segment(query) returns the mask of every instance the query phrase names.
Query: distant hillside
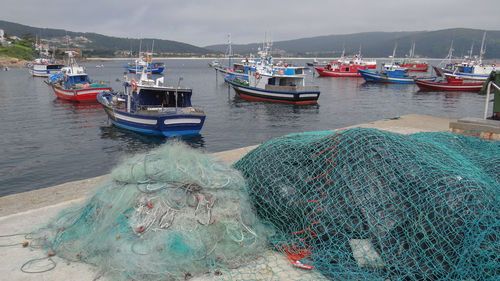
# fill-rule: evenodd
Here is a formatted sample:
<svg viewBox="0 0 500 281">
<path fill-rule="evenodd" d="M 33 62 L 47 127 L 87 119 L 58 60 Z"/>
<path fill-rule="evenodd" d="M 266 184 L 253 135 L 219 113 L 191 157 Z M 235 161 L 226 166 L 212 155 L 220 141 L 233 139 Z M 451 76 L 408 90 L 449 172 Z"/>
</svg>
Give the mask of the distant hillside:
<svg viewBox="0 0 500 281">
<path fill-rule="evenodd" d="M 31 34 L 40 38 L 45 39 L 62 38 L 67 35 L 73 38 L 82 36 L 91 41 L 85 42 L 79 44 L 84 53 L 88 55 L 96 55 L 113 56 L 116 51 L 132 51 L 136 52 L 139 50 L 140 40 L 136 39 L 112 37 L 94 33 L 73 32 L 60 29 L 41 28 L 33 27 L 15 23 L 0 20 L 0 29 L 3 29 L 9 35 L 15 35 L 20 37 L 26 34 Z M 199 55 L 213 53 L 212 51 L 192 45 L 169 40 L 154 39 L 154 51 L 160 53 L 169 53 L 192 54 Z M 153 39 L 142 39 L 142 45 L 143 51 L 147 47 L 151 48 Z"/>
<path fill-rule="evenodd" d="M 325 57 L 330 56 L 339 56 L 345 47 L 346 55 L 357 54 L 361 45 L 363 57 L 387 57 L 392 54 L 396 42 L 398 45 L 396 55 L 403 58 L 408 53 L 413 42 L 415 42 L 416 48 L 415 52 L 417 56 L 437 58 L 442 58 L 447 55 L 452 39 L 455 52 L 454 55 L 459 57 L 467 54 L 474 41 L 474 55 L 478 55 L 484 30 L 456 28 L 451 29 L 432 31 L 404 32 L 371 32 L 341 35 L 332 35 L 315 37 L 284 41 L 273 42 L 273 50 L 284 50 L 288 55 Z M 487 31 L 486 43 L 486 51 L 485 58 L 500 58 L 500 31 Z M 251 53 L 256 54 L 258 47 L 262 45 L 261 43 L 252 43 L 254 44 L 236 45 L 232 45 L 234 52 L 245 55 Z M 224 44 L 205 46 L 206 49 L 221 52 L 225 52 L 228 47 Z"/>
</svg>

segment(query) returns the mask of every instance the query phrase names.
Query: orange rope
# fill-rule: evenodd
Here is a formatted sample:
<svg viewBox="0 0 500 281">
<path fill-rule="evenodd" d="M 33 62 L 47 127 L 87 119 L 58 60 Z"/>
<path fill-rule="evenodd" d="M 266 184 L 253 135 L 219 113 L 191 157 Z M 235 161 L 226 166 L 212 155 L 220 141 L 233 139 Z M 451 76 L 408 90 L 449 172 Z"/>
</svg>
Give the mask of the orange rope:
<svg viewBox="0 0 500 281">
<path fill-rule="evenodd" d="M 285 241 L 281 245 L 277 245 L 278 250 L 283 253 L 292 264 L 296 264 L 300 260 L 313 254 L 309 249 L 313 247 L 304 241 L 309 238 L 317 237 L 317 233 L 311 229 L 312 226 L 321 222 L 312 219 L 312 215 L 322 212 L 323 208 L 319 202 L 328 196 L 328 194 L 323 192 L 322 188 L 327 184 L 334 182 L 327 175 L 338 165 L 331 159 L 339 153 L 336 147 L 340 142 L 337 138 L 343 133 L 337 132 L 321 139 L 327 139 L 327 142 L 334 142 L 331 146 L 313 155 L 312 154 L 312 159 L 333 149 L 334 153 L 325 160 L 333 165 L 333 166 L 320 175 L 313 178 L 306 179 L 306 181 L 310 181 L 322 178 L 326 180 L 324 184 L 319 187 L 318 191 L 321 197 L 317 199 L 297 202 L 295 204 L 299 205 L 307 203 L 314 203 L 318 207 L 308 215 L 311 222 L 307 228 L 293 233 L 293 234 L 297 235 L 309 232 L 311 233 L 299 239 L 303 245 L 307 248 L 301 249 L 298 248 L 292 240 L 292 248 Z"/>
</svg>

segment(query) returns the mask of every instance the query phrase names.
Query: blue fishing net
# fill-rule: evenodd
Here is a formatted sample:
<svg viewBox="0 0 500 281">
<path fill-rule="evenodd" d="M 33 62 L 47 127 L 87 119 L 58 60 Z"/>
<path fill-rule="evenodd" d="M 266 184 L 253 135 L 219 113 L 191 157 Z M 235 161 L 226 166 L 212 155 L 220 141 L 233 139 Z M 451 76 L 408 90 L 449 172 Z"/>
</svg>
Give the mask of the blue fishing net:
<svg viewBox="0 0 500 281">
<path fill-rule="evenodd" d="M 291 263 L 309 264 L 330 280 L 499 280 L 500 273 L 500 142 L 490 142 L 449 133 L 421 133 L 407 136 L 370 129 L 357 128 L 338 132 L 316 132 L 295 134 L 275 139 L 262 145 L 233 165 L 244 173 L 253 204 L 259 217 L 273 225 L 278 233 L 269 239 L 276 249 L 287 255 Z"/>
<path fill-rule="evenodd" d="M 152 151 L 129 158 L 115 168 L 111 177 L 97 188 L 94 195 L 82 206 L 63 211 L 47 225 L 32 234 L 33 245 L 39 245 L 70 261 L 84 262 L 98 266 L 101 273 L 113 279 L 126 280 L 185 280 L 190 278 L 228 280 L 498 280 L 500 275 L 500 143 L 447 133 L 421 133 L 407 136 L 371 129 L 357 128 L 343 131 L 300 133 L 277 138 L 261 145 L 230 167 L 199 151 L 174 142 Z"/>
</svg>

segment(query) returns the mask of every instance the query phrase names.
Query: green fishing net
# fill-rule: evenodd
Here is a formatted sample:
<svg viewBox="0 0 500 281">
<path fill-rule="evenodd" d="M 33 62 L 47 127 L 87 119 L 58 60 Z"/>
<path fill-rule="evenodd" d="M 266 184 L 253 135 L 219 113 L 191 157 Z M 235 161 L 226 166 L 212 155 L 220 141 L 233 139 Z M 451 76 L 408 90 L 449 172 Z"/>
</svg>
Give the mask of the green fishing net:
<svg viewBox="0 0 500 281">
<path fill-rule="evenodd" d="M 132 280 L 181 280 L 203 275 L 215 277 L 232 269 L 240 267 L 255 259 L 267 249 L 268 229 L 258 221 L 251 207 L 242 177 L 239 172 L 205 154 L 180 143 L 173 143 L 148 153 L 134 156 L 115 168 L 110 179 L 102 183 L 95 193 L 83 207 L 66 210 L 46 226 L 33 234 L 34 243 L 54 251 L 56 255 L 71 261 L 81 261 L 98 266 L 105 274 L 113 279 Z"/>
<path fill-rule="evenodd" d="M 276 227 L 276 234 L 270 240 L 276 249 L 287 255 L 290 262 L 311 265 L 330 280 L 500 280 L 500 142 L 490 142 L 449 133 L 421 133 L 407 136 L 370 129 L 357 128 L 338 132 L 318 132 L 294 134 L 269 141 L 248 154 L 234 165 L 246 177 L 251 200 L 259 217 Z"/>
<path fill-rule="evenodd" d="M 70 261 L 81 261 L 98 266 L 110 279 L 133 280 L 184 280 L 189 278 L 227 280 L 496 280 L 500 277 L 500 142 L 490 142 L 449 133 L 422 133 L 406 136 L 370 129 L 357 128 L 343 131 L 300 133 L 277 138 L 261 145 L 230 167 L 201 152 L 176 142 L 126 160 L 113 171 L 110 179 L 102 183 L 95 193 L 82 207 L 66 210 L 32 235 L 35 243 Z"/>
</svg>

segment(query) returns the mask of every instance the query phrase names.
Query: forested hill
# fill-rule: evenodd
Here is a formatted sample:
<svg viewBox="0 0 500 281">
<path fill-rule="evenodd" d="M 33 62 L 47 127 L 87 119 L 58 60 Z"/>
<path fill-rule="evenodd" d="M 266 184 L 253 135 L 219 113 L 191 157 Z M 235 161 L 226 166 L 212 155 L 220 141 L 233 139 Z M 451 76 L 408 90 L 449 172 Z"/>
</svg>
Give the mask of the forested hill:
<svg viewBox="0 0 500 281">
<path fill-rule="evenodd" d="M 392 55 L 395 44 L 397 43 L 396 57 L 404 57 L 409 51 L 413 42 L 415 42 L 415 54 L 422 57 L 441 58 L 446 57 L 453 40 L 454 55 L 458 57 L 469 54 L 468 53 L 474 41 L 473 55 L 478 55 L 484 31 L 475 29 L 456 28 L 433 31 L 399 32 L 371 32 L 341 35 L 331 35 L 297 39 L 293 40 L 273 42 L 273 50 L 284 50 L 288 55 L 325 57 L 330 56 L 339 56 L 344 47 L 347 55 L 357 54 L 361 46 L 363 57 L 385 57 Z M 486 35 L 486 51 L 485 58 L 500 58 L 500 31 L 488 31 Z M 233 52 L 241 54 L 256 53 L 258 48 L 262 43 L 239 45 L 232 44 Z M 228 47 L 224 44 L 204 47 L 214 51 L 224 52 Z"/>
<path fill-rule="evenodd" d="M 484 30 L 460 28 L 432 31 L 394 32 L 369 32 L 352 34 L 319 36 L 292 40 L 273 42 L 273 50 L 285 56 L 327 57 L 339 56 L 344 48 L 347 55 L 357 54 L 360 48 L 364 57 L 387 57 L 392 54 L 395 44 L 397 44 L 396 57 L 403 57 L 408 54 L 412 44 L 415 43 L 415 54 L 420 57 L 445 58 L 453 40 L 454 56 L 459 57 L 466 56 L 474 43 L 473 54 L 478 56 Z M 128 51 L 133 51 L 135 56 L 140 47 L 141 39 L 122 38 L 107 36 L 95 33 L 72 32 L 60 29 L 38 28 L 0 20 L 0 29 L 4 30 L 7 35 L 14 35 L 21 37 L 27 34 L 48 40 L 49 46 L 68 47 L 67 35 L 71 41 L 69 47 L 76 47 L 82 50 L 86 56 L 99 56 L 103 57 L 126 56 Z M 227 50 L 226 44 L 213 45 L 204 47 L 200 47 L 180 42 L 168 40 L 154 39 L 154 51 L 162 55 L 186 56 L 197 55 L 211 55 L 223 53 Z M 500 58 L 500 31 L 492 31 L 488 30 L 486 34 L 486 52 L 484 59 Z M 241 55 L 256 54 L 261 42 L 252 44 L 232 45 L 234 52 Z M 142 50 L 150 49 L 153 39 L 142 39 Z"/>
<path fill-rule="evenodd" d="M 0 29 L 4 30 L 6 34 L 20 37 L 27 34 L 30 34 L 42 39 L 51 39 L 56 40 L 60 39 L 63 46 L 65 42 L 63 38 L 67 35 L 71 38 L 83 37 L 90 41 L 75 42 L 76 46 L 81 48 L 84 53 L 106 56 L 114 56 L 116 51 L 131 51 L 138 52 L 141 39 L 120 38 L 102 35 L 95 33 L 91 33 L 75 32 L 58 29 L 43 28 L 33 27 L 15 23 L 0 20 Z M 212 51 L 192 45 L 180 42 L 168 40 L 154 39 L 154 51 L 160 53 L 165 53 L 192 54 L 199 55 L 213 53 Z M 151 48 L 153 39 L 142 39 L 142 49 Z"/>
</svg>

